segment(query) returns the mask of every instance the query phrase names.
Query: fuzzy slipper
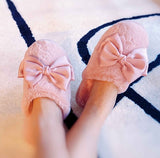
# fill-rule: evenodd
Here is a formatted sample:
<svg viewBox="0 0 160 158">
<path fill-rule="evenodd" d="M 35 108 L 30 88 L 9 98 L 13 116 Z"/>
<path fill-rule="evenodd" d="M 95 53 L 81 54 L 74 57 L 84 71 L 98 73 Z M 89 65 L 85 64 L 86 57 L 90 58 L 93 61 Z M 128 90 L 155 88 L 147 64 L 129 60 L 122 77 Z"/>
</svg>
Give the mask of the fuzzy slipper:
<svg viewBox="0 0 160 158">
<path fill-rule="evenodd" d="M 24 58 L 21 63 L 19 69 L 18 77 L 20 78 L 24 78 L 24 85 L 22 105 L 24 110 L 27 116 L 31 111 L 32 109 L 32 102 L 35 98 L 44 97 L 50 98 L 50 99 L 55 101 L 56 103 L 61 109 L 63 113 L 63 117 L 66 118 L 70 111 L 70 81 L 74 79 L 74 75 L 72 66 L 71 65 L 66 56 L 66 54 L 64 50 L 54 42 L 47 40 L 41 40 L 34 42 L 28 49 L 25 54 Z"/>
<path fill-rule="evenodd" d="M 122 93 L 125 92 L 131 82 L 132 82 L 138 78 L 143 75 L 143 76 L 147 75 L 148 65 L 147 49 L 148 43 L 148 37 L 143 27 L 136 23 L 129 21 L 124 21 L 118 23 L 114 25 L 105 32 L 96 46 L 87 66 L 84 70 L 82 76 L 82 81 L 77 92 L 76 96 L 76 100 L 79 106 L 84 106 L 88 99 L 93 84 L 93 80 L 107 81 L 115 84 L 118 90 L 118 93 Z"/>
</svg>

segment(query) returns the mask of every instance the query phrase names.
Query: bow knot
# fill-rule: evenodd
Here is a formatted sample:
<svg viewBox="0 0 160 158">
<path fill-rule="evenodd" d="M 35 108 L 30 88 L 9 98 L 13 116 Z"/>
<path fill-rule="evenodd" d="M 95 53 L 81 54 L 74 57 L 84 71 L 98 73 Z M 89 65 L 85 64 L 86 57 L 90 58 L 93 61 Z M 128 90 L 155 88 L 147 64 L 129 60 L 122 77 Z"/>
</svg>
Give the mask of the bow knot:
<svg viewBox="0 0 160 158">
<path fill-rule="evenodd" d="M 51 73 L 50 68 L 49 66 L 44 66 L 43 68 L 43 72 L 42 73 L 47 76 L 50 75 L 50 71 Z"/>
<path fill-rule="evenodd" d="M 27 56 L 22 62 L 19 69 L 19 77 L 24 77 L 25 81 L 26 80 L 30 87 L 32 87 L 36 85 L 43 77 L 43 76 L 47 76 L 49 81 L 50 82 L 54 84 L 57 87 L 61 89 L 66 90 L 70 81 L 74 79 L 74 76 L 72 68 L 65 55 L 57 59 L 50 65 L 46 65 L 42 63 L 39 59 L 33 56 Z"/>
<path fill-rule="evenodd" d="M 121 54 L 119 54 L 119 58 L 118 56 L 117 61 L 121 63 L 123 66 L 126 61 L 127 57 L 125 55 Z"/>
</svg>

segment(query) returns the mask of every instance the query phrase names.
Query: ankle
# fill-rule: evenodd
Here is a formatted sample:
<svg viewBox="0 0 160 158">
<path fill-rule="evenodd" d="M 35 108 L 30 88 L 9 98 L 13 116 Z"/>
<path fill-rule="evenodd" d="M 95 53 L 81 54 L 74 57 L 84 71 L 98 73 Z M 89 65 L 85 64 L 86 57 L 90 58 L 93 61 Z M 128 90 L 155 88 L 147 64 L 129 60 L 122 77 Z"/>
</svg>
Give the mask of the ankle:
<svg viewBox="0 0 160 158">
<path fill-rule="evenodd" d="M 100 115 L 106 117 L 110 112 L 114 106 L 118 92 L 118 90 L 116 86 L 113 83 L 105 81 L 100 81 L 94 80 L 94 83 L 92 88 L 91 91 L 90 95 L 86 104 L 87 107 L 85 107 L 94 113 L 98 115 Z"/>
<path fill-rule="evenodd" d="M 117 96 L 118 92 L 118 90 L 116 86 L 112 83 L 107 81 L 102 81 L 94 80 L 93 86 L 91 90 L 91 91 L 89 98 L 91 98 L 95 103 L 99 102 L 98 103 L 105 101 L 106 103 L 106 99 L 108 99 L 114 96 Z"/>
<path fill-rule="evenodd" d="M 48 98 L 42 97 L 41 98 L 37 98 L 33 100 L 33 112 L 38 113 L 41 115 L 48 117 L 52 116 L 54 114 L 56 116 L 58 117 L 56 118 L 63 118 L 62 114 L 63 115 L 61 108 L 52 100 Z"/>
<path fill-rule="evenodd" d="M 92 89 L 94 90 L 95 89 L 99 90 L 97 91 L 101 93 L 102 91 L 104 94 L 109 91 L 112 93 L 118 93 L 118 89 L 114 84 L 114 83 L 106 81 L 104 81 L 94 80 Z"/>
</svg>

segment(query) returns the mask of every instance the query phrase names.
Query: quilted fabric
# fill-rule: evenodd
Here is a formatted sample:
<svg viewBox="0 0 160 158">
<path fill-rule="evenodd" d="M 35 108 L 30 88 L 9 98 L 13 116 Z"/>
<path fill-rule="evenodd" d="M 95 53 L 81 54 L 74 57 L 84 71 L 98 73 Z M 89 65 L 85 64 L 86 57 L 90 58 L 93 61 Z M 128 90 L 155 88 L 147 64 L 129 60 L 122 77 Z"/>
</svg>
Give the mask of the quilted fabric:
<svg viewBox="0 0 160 158">
<path fill-rule="evenodd" d="M 41 97 L 47 97 L 55 101 L 60 108 L 61 108 L 63 113 L 63 117 L 66 118 L 68 115 L 70 111 L 70 98 L 71 94 L 70 87 L 70 81 L 75 79 L 74 78 L 73 69 L 66 56 L 66 54 L 64 50 L 57 44 L 52 41 L 46 40 L 37 40 L 39 41 L 33 43 L 28 49 L 25 54 L 25 56 L 20 65 L 19 72 L 19 77 L 24 78 L 23 91 L 23 98 L 22 105 L 24 110 L 27 116 L 30 113 L 33 105 L 32 104 L 33 99 Z M 46 72 L 50 70 L 52 72 Z M 53 73 L 52 71 L 53 68 Z"/>
<path fill-rule="evenodd" d="M 130 83 L 134 81 L 142 75 L 146 76 L 148 68 L 148 60 L 147 53 L 148 39 L 147 34 L 143 28 L 143 27 L 136 23 L 129 21 L 124 22 L 120 22 L 114 25 L 108 30 L 104 34 L 96 46 L 93 52 L 88 64 L 86 68 L 83 72 L 83 79 L 81 83 L 76 96 L 77 102 L 79 105 L 83 106 L 85 105 L 91 90 L 93 84 L 93 80 L 109 81 L 116 85 L 118 89 L 118 93 L 125 92 L 128 87 Z"/>
</svg>

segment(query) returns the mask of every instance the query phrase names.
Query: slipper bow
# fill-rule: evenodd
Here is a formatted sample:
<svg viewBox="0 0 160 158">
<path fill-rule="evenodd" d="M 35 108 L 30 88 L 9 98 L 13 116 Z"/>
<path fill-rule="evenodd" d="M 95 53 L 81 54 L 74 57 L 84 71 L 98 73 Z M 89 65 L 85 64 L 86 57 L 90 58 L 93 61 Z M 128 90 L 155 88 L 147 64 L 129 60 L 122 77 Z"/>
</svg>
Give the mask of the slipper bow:
<svg viewBox="0 0 160 158">
<path fill-rule="evenodd" d="M 112 66 L 118 63 L 121 65 L 121 69 L 122 73 L 127 81 L 130 82 L 134 81 L 140 74 L 146 75 L 147 73 L 146 61 L 148 60 L 147 57 L 147 52 L 146 48 L 141 48 L 135 49 L 128 53 L 128 55 L 123 54 L 123 46 L 120 37 L 117 35 L 115 35 L 116 37 L 113 36 L 113 38 L 117 38 L 116 39 L 116 44 L 113 39 L 112 41 L 112 37 L 107 39 L 101 44 L 98 50 L 99 53 L 100 51 L 99 60 L 99 66 L 102 67 L 107 67 Z"/>
<path fill-rule="evenodd" d="M 28 56 L 23 62 L 19 68 L 24 70 L 20 71 L 19 77 L 24 77 L 25 81 L 26 80 L 30 87 L 32 87 L 36 85 L 42 78 L 43 76 L 47 76 L 50 81 L 51 82 L 56 86 L 61 89 L 66 90 L 69 83 L 71 79 L 71 66 L 65 56 L 60 57 L 50 65 L 44 65 L 40 60 L 33 56 Z M 23 64 L 23 69 L 22 67 Z"/>
</svg>

